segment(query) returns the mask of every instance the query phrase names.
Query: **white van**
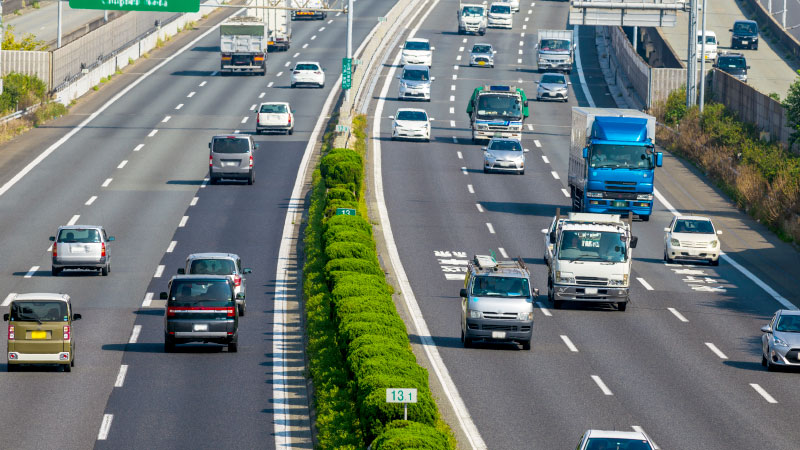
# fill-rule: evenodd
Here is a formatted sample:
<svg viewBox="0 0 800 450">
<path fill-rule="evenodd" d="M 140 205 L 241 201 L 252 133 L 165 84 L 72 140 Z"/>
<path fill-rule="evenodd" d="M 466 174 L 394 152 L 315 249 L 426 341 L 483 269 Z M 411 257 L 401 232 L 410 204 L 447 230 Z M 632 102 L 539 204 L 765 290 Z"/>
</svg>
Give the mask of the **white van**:
<svg viewBox="0 0 800 450">
<path fill-rule="evenodd" d="M 716 34 L 712 31 L 708 30 L 705 33 L 705 60 L 716 62 L 718 53 L 718 42 Z M 702 59 L 702 46 L 703 42 L 702 33 L 698 33 L 697 38 L 697 50 L 698 60 Z"/>
</svg>

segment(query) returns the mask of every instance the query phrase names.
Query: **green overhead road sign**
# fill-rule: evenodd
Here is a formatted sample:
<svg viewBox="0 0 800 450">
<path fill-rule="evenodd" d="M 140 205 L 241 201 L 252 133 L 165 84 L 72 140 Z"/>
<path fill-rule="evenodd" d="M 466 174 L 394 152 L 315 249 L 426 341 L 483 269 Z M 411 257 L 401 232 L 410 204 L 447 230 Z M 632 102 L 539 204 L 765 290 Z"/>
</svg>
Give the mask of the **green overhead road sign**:
<svg viewBox="0 0 800 450">
<path fill-rule="evenodd" d="M 199 12 L 200 0 L 69 0 L 69 7 L 75 9 L 117 10 L 144 11 L 183 12 Z"/>
<path fill-rule="evenodd" d="M 336 210 L 336 214 L 334 215 L 348 215 L 355 216 L 356 214 L 356 209 L 344 208 L 337 208 Z"/>
<path fill-rule="evenodd" d="M 348 90 L 351 88 L 352 70 L 352 58 L 342 58 L 342 90 Z"/>
</svg>

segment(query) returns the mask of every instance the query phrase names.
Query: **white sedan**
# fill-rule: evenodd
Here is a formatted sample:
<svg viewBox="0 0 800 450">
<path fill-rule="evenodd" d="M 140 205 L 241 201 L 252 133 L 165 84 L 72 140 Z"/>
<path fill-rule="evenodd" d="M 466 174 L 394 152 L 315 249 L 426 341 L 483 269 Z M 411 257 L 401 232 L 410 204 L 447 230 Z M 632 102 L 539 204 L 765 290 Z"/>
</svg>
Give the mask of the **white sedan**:
<svg viewBox="0 0 800 450">
<path fill-rule="evenodd" d="M 679 260 L 694 261 L 705 261 L 714 266 L 718 265 L 721 251 L 717 235 L 723 234 L 721 230 L 716 230 L 710 219 L 699 216 L 678 216 L 673 218 L 669 226 L 665 228 L 665 240 L 664 260 L 669 263 Z"/>
<path fill-rule="evenodd" d="M 299 85 L 307 85 L 315 86 L 319 88 L 323 88 L 325 83 L 325 76 L 324 71 L 318 62 L 297 62 L 291 73 L 291 87 L 294 88 Z"/>
<path fill-rule="evenodd" d="M 410 108 L 399 108 L 395 116 L 393 116 L 392 131 L 392 140 L 404 138 L 407 139 L 420 139 L 426 142 L 430 142 L 430 135 L 431 125 L 429 117 L 424 109 Z"/>
<path fill-rule="evenodd" d="M 277 131 L 284 132 L 289 135 L 293 134 L 294 123 L 294 119 L 290 104 L 286 102 L 264 102 L 259 105 L 256 114 L 256 133 L 259 134 L 265 131 Z"/>
</svg>

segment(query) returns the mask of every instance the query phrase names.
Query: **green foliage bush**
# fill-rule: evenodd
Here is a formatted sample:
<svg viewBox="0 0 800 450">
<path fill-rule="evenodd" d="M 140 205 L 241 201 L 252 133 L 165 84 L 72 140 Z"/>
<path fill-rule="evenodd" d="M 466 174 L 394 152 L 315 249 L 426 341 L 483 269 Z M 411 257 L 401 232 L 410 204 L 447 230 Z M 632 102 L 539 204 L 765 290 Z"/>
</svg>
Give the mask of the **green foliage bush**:
<svg viewBox="0 0 800 450">
<path fill-rule="evenodd" d="M 0 111 L 10 113 L 20 110 L 41 102 L 45 100 L 46 92 L 46 83 L 34 75 L 29 75 L 12 72 L 3 77 L 3 92 L 0 96 Z"/>
<path fill-rule="evenodd" d="M 324 238 L 327 242 L 327 231 L 336 226 L 344 226 L 350 230 L 363 232 L 372 237 L 372 228 L 367 220 L 360 216 L 339 215 L 331 217 L 325 221 L 325 231 L 323 235 Z"/>
<path fill-rule="evenodd" d="M 339 199 L 335 199 L 328 202 L 326 206 L 324 214 L 327 217 L 335 216 L 337 208 L 358 209 L 358 204 L 354 201 L 348 201 Z"/>
<path fill-rule="evenodd" d="M 329 227 L 323 236 L 323 239 L 326 245 L 331 245 L 337 242 L 356 242 L 375 248 L 375 242 L 370 234 L 365 232 L 362 230 L 355 230 L 347 226 L 340 225 L 338 226 Z"/>
<path fill-rule="evenodd" d="M 375 250 L 364 244 L 353 242 L 337 242 L 326 246 L 325 250 L 327 258 L 330 260 L 342 258 L 356 258 L 371 261 L 376 263 L 378 262 Z"/>
<path fill-rule="evenodd" d="M 433 427 L 421 423 L 399 420 L 388 423 L 384 432 L 373 441 L 372 446 L 372 450 L 444 450 L 450 448 L 447 435 Z"/>
<path fill-rule="evenodd" d="M 663 120 L 668 126 L 675 126 L 686 114 L 687 110 L 685 101 L 686 93 L 685 85 L 683 87 L 670 93 L 666 101 L 666 109 Z"/>
<path fill-rule="evenodd" d="M 358 273 L 339 277 L 334 288 L 331 292 L 335 303 L 337 299 L 354 296 L 377 295 L 385 295 L 390 294 L 394 291 L 385 281 L 382 274 L 380 275 Z"/>
<path fill-rule="evenodd" d="M 390 295 L 385 294 L 383 295 L 357 296 L 352 296 L 341 298 L 335 301 L 337 313 L 342 315 L 347 314 L 373 313 L 390 314 L 394 312 L 395 308 Z"/>
<path fill-rule="evenodd" d="M 357 202 L 357 199 L 354 193 L 352 191 L 342 188 L 336 187 L 328 190 L 326 196 L 329 203 L 333 200 L 342 200 L 352 202 Z"/>
<path fill-rule="evenodd" d="M 402 417 L 403 409 L 402 404 L 386 402 L 386 389 L 401 386 L 408 388 L 416 388 L 418 392 L 417 403 L 408 409 L 408 420 L 434 425 L 438 417 L 438 410 L 426 383 L 422 384 L 415 384 L 413 380 L 399 374 L 385 373 L 379 373 L 356 379 L 357 386 L 357 398 L 359 414 L 364 431 L 366 440 L 371 441 L 384 430 L 384 424 Z"/>
<path fill-rule="evenodd" d="M 382 269 L 375 262 L 354 258 L 341 258 L 334 260 L 329 260 L 325 267 L 326 274 L 335 271 L 350 271 L 376 275 L 380 275 L 383 274 Z"/>
</svg>

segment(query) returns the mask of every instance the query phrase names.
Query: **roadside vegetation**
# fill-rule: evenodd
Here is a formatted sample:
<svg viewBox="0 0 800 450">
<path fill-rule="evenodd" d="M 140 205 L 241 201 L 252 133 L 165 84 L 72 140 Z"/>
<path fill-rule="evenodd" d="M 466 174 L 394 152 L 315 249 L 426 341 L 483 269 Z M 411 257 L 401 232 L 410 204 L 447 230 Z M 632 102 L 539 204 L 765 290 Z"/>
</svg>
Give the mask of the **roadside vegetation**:
<svg viewBox="0 0 800 450">
<path fill-rule="evenodd" d="M 30 33 L 23 35 L 21 39 L 17 39 L 14 33 L 14 26 L 8 25 L 3 28 L 5 28 L 2 43 L 2 50 L 23 50 L 28 51 L 47 50 L 47 44 L 42 40 L 36 38 L 36 36 Z"/>
<path fill-rule="evenodd" d="M 44 81 L 33 75 L 27 75 L 12 72 L 3 77 L 3 92 L 0 96 L 0 117 L 4 117 L 17 111 L 26 109 L 32 106 L 39 105 L 33 112 L 16 119 L 0 124 L 0 143 L 6 142 L 34 127 L 54 118 L 59 117 L 67 113 L 67 107 L 57 102 L 50 101 Z"/>
<path fill-rule="evenodd" d="M 454 450 L 456 445 L 452 432 L 442 420 L 429 388 L 427 371 L 417 364 L 404 323 L 397 312 L 392 297 L 393 289 L 387 283 L 379 262 L 364 199 L 364 156 L 366 148 L 366 117 L 360 115 L 353 120 L 355 140 L 354 149 L 331 148 L 332 132 L 327 132 L 320 165 L 313 175 L 313 187 L 305 236 L 304 293 L 307 325 L 309 368 L 313 382 L 318 447 L 322 449 L 364 449 L 371 444 L 371 450 L 426 449 L 431 450 Z M 386 402 L 386 388 L 418 388 L 418 402 L 408 406 L 408 421 L 403 421 L 403 405 Z M 356 215 L 336 215 L 336 208 L 356 209 Z"/>
<path fill-rule="evenodd" d="M 660 128 L 657 140 L 672 152 L 687 159 L 713 180 L 741 208 L 775 232 L 782 240 L 800 243 L 800 158 L 777 143 L 760 139 L 758 129 L 753 125 L 741 122 L 734 113 L 722 104 L 708 101 L 702 114 L 696 106 L 687 110 L 685 103 L 685 88 L 671 93 L 666 101 L 655 108 L 654 112 L 659 121 L 666 124 L 668 128 Z M 784 107 L 791 102 L 800 105 L 800 85 L 796 82 L 784 103 Z"/>
</svg>

